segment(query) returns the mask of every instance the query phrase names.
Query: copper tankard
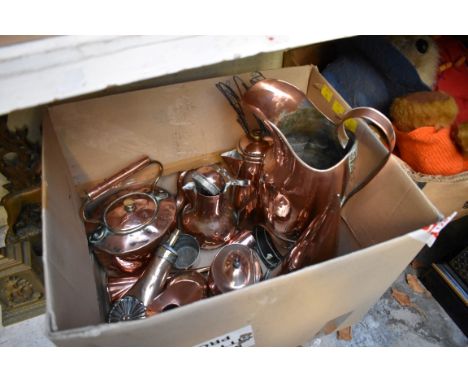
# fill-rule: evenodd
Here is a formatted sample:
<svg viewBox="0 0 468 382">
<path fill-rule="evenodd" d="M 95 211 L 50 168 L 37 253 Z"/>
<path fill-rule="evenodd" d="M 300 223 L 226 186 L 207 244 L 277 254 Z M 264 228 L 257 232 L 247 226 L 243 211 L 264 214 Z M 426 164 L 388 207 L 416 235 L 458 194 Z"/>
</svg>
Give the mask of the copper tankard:
<svg viewBox="0 0 468 382">
<path fill-rule="evenodd" d="M 395 137 L 391 122 L 379 111 L 369 108 L 355 108 L 340 116 L 337 123 L 321 112 L 303 92 L 289 83 L 280 80 L 266 79 L 256 83 L 243 95 L 243 105 L 264 123 L 273 142 L 264 157 L 262 171 L 259 183 L 259 207 L 264 226 L 271 234 L 276 245 L 285 257 L 283 263 L 283 274 L 336 256 L 338 228 L 341 208 L 349 197 L 371 180 L 387 161 L 394 147 Z M 359 179 L 350 184 L 349 180 L 355 166 L 358 153 L 358 136 L 345 129 L 344 122 L 353 118 L 362 118 L 369 121 L 382 131 L 387 143 L 382 155 L 371 158 L 373 168 L 358 171 Z M 379 144 L 383 146 L 366 124 L 358 125 Z"/>
</svg>

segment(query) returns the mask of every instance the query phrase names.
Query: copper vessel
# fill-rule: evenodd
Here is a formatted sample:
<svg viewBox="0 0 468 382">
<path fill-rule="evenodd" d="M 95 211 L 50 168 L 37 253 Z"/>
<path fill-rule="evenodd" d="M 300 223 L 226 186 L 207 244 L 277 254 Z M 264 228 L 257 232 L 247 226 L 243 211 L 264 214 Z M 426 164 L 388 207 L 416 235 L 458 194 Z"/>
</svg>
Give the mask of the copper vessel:
<svg viewBox="0 0 468 382">
<path fill-rule="evenodd" d="M 258 282 L 262 279 L 262 272 L 260 263 L 253 249 L 241 244 L 229 244 L 221 249 L 213 261 L 211 265 L 208 281 L 210 292 L 214 295 L 240 289 Z"/>
<path fill-rule="evenodd" d="M 174 277 L 168 284 L 165 290 L 157 296 L 154 299 L 148 307 L 146 313 L 148 317 L 158 313 L 162 312 L 200 300 L 207 297 L 207 281 L 202 275 L 194 271 L 188 271 Z"/>
<path fill-rule="evenodd" d="M 195 237 L 202 248 L 207 249 L 212 249 L 217 248 L 228 242 L 234 235 L 236 231 L 236 215 L 228 193 L 229 187 L 236 185 L 241 186 L 250 184 L 247 182 L 240 181 L 230 178 L 225 169 L 211 166 L 204 166 L 191 173 L 191 181 L 183 184 L 182 188 L 186 198 L 188 201 L 181 213 L 181 226 L 184 232 Z"/>
<path fill-rule="evenodd" d="M 89 243 L 99 262 L 104 268 L 109 276 L 114 277 L 138 274 L 147 264 L 151 255 L 166 234 L 176 226 L 176 206 L 175 199 L 165 190 L 156 185 L 163 170 L 162 164 L 144 157 L 106 180 L 88 192 L 81 211 L 89 237 Z M 159 165 L 159 171 L 152 185 L 136 183 L 118 187 L 123 181 L 143 168 L 154 164 Z"/>
<path fill-rule="evenodd" d="M 233 199 L 233 203 L 238 215 L 238 228 L 246 228 L 256 223 L 257 219 L 255 215 L 258 201 L 258 189 L 262 166 L 265 155 L 271 144 L 271 139 L 262 136 L 258 130 L 243 136 L 239 141 L 237 149 L 221 154 L 221 156 L 232 174 L 239 179 L 245 179 L 250 181 L 250 185 L 246 187 L 238 187 L 234 190 Z"/>
<path fill-rule="evenodd" d="M 390 121 L 379 111 L 369 108 L 359 108 L 353 109 L 341 116 L 336 124 L 318 110 L 312 100 L 308 99 L 303 92 L 287 82 L 277 80 L 267 79 L 258 82 L 245 92 L 243 99 L 244 106 L 260 119 L 268 130 L 273 143 L 265 155 L 259 185 L 259 207 L 265 227 L 272 236 L 275 245 L 286 257 L 283 263 L 283 272 L 288 272 L 334 257 L 336 253 L 337 235 L 341 207 L 351 195 L 364 186 L 381 169 L 388 159 L 395 143 L 395 135 Z M 344 122 L 351 118 L 363 118 L 371 122 L 382 131 L 388 142 L 384 157 L 369 158 L 374 167 L 350 187 L 349 180 L 355 166 L 355 159 L 358 154 L 356 136 L 344 128 Z M 369 127 L 365 124 L 366 133 L 373 135 Z"/>
</svg>

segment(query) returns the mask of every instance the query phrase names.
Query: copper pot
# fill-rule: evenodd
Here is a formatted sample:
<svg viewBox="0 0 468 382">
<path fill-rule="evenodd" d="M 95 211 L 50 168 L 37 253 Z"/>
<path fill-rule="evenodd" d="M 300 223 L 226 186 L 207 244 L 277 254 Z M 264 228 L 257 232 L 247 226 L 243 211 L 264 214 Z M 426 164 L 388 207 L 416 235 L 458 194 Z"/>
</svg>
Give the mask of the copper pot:
<svg viewBox="0 0 468 382">
<path fill-rule="evenodd" d="M 253 249 L 241 244 L 229 244 L 221 249 L 212 262 L 209 275 L 208 284 L 211 293 L 214 295 L 240 289 L 258 282 L 262 279 L 262 272 L 260 263 Z"/>
<path fill-rule="evenodd" d="M 138 274 L 147 264 L 151 255 L 166 234 L 176 226 L 176 206 L 175 199 L 165 190 L 156 185 L 163 170 L 162 164 L 144 157 L 106 180 L 87 193 L 87 198 L 82 207 L 82 217 L 86 224 L 89 235 L 89 243 L 100 264 L 105 268 L 109 276 L 114 277 L 132 274 Z M 152 186 L 137 184 L 129 185 L 116 189 L 116 185 L 145 167 L 154 164 L 159 165 L 159 171 Z"/>
</svg>

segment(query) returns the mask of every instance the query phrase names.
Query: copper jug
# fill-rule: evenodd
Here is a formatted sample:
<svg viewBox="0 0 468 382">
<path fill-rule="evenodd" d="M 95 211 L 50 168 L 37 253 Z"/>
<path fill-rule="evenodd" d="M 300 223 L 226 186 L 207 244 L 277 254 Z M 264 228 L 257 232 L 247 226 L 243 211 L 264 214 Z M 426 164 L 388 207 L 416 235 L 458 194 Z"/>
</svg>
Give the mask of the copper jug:
<svg viewBox="0 0 468 382">
<path fill-rule="evenodd" d="M 152 253 L 163 239 L 176 225 L 176 202 L 174 197 L 167 191 L 157 186 L 158 181 L 163 170 L 162 164 L 147 157 L 143 157 L 87 192 L 87 197 L 81 209 L 82 218 L 85 223 L 90 247 L 109 277 L 119 277 L 140 274 L 143 269 L 147 265 Z M 122 186 L 123 181 L 151 164 L 159 167 L 158 173 L 152 184 L 138 182 L 128 183 Z"/>
<path fill-rule="evenodd" d="M 224 168 L 210 166 L 203 166 L 190 173 L 191 180 L 181 186 L 188 202 L 183 209 L 181 215 L 181 226 L 184 232 L 194 236 L 197 240 L 201 248 L 208 249 L 215 249 L 229 242 L 236 232 L 236 215 L 228 192 L 230 187 L 235 185 L 240 186 L 248 185 L 249 183 L 231 178 Z"/>
<path fill-rule="evenodd" d="M 276 246 L 285 256 L 283 263 L 283 272 L 289 272 L 336 256 L 337 239 L 340 211 L 347 199 L 372 179 L 387 161 L 394 147 L 395 137 L 391 122 L 379 111 L 369 108 L 355 108 L 333 120 L 319 110 L 311 99 L 307 98 L 303 92 L 291 84 L 280 80 L 266 79 L 258 82 L 245 92 L 243 99 L 244 107 L 260 119 L 268 130 L 273 143 L 265 155 L 259 185 L 259 206 L 264 226 L 272 236 Z M 388 144 L 383 156 L 370 158 L 373 168 L 352 184 L 348 181 L 353 173 L 358 152 L 358 141 L 353 133 L 345 129 L 345 121 L 352 118 L 362 118 L 371 122 L 383 132 Z M 368 134 L 374 136 L 367 125 L 361 124 Z"/>
</svg>

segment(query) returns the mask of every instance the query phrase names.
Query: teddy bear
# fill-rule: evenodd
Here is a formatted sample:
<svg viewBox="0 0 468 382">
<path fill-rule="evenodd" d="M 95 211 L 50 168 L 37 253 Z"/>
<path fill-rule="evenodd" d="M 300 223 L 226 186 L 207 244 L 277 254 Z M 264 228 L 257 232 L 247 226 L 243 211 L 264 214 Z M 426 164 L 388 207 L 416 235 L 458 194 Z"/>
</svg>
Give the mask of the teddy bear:
<svg viewBox="0 0 468 382">
<path fill-rule="evenodd" d="M 326 66 L 322 73 L 326 78 L 352 107 L 365 106 L 374 107 L 393 119 L 397 137 L 397 152 L 415 171 L 432 175 L 454 175 L 468 170 L 464 153 L 468 152 L 468 120 L 468 76 L 466 64 L 466 47 L 456 39 L 448 37 L 412 36 L 359 36 L 344 40 L 336 47 L 340 53 L 336 59 Z"/>
<path fill-rule="evenodd" d="M 459 112 L 458 105 L 453 97 L 443 92 L 437 91 L 427 91 L 411 93 L 395 99 L 390 108 L 390 116 L 394 125 L 397 141 L 397 148 L 399 156 L 415 171 L 429 175 L 454 175 L 468 170 L 468 161 L 458 149 L 453 139 L 452 130 Z"/>
</svg>

